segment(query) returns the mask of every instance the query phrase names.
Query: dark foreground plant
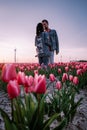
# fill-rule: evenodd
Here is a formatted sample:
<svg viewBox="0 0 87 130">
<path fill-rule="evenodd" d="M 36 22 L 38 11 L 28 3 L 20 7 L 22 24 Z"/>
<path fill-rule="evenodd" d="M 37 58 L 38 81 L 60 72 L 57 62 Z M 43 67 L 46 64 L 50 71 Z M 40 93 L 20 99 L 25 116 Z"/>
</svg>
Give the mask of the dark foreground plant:
<svg viewBox="0 0 87 130">
<path fill-rule="evenodd" d="M 20 130 L 18 129 L 25 130 L 40 130 L 38 129 L 45 130 L 50 130 L 50 126 L 52 122 L 60 116 L 60 114 L 55 112 L 54 114 L 47 119 L 44 118 L 45 114 L 48 116 L 47 113 L 45 113 L 45 106 L 45 102 L 44 102 L 47 95 L 35 95 L 31 93 L 30 94 L 26 94 L 25 93 L 24 98 L 16 97 L 18 98 L 11 99 L 11 106 L 12 110 L 11 113 L 11 117 L 9 117 L 0 107 L 0 112 L 4 120 L 5 124 L 5 130 Z M 54 129 L 55 130 L 60 128 L 60 130 L 62 130 L 66 124 L 67 119 L 63 119 Z"/>
</svg>

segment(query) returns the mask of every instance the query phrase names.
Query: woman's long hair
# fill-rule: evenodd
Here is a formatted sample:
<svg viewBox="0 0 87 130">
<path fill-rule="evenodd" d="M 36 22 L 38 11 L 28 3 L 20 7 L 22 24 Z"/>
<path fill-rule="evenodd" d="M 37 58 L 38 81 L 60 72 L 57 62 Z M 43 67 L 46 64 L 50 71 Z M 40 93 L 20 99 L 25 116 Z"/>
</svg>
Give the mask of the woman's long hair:
<svg viewBox="0 0 87 130">
<path fill-rule="evenodd" d="M 42 23 L 38 23 L 36 29 L 36 35 L 39 36 L 44 30 Z"/>
</svg>

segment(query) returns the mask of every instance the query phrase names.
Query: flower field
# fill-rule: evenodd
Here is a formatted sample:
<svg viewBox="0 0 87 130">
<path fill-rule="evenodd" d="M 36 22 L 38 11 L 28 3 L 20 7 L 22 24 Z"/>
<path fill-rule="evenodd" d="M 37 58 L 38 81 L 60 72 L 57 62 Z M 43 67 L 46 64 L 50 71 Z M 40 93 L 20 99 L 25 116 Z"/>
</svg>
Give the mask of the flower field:
<svg viewBox="0 0 87 130">
<path fill-rule="evenodd" d="M 87 90 L 86 85 L 87 87 L 87 62 L 72 62 L 64 63 L 60 63 L 51 64 L 47 67 L 43 66 L 41 66 L 38 64 L 26 64 L 20 63 L 10 64 L 0 64 L 0 92 L 3 90 L 6 95 L 7 93 L 7 99 L 9 100 L 10 114 L 10 115 L 0 107 L 0 115 L 4 121 L 4 130 L 20 130 L 18 129 L 25 130 L 64 130 L 71 123 L 72 123 L 77 111 L 77 108 L 81 105 L 84 100 L 83 96 L 75 100 L 75 98 L 78 93 L 78 96 L 83 89 Z M 52 127 L 51 127 L 54 122 L 56 124 Z"/>
</svg>

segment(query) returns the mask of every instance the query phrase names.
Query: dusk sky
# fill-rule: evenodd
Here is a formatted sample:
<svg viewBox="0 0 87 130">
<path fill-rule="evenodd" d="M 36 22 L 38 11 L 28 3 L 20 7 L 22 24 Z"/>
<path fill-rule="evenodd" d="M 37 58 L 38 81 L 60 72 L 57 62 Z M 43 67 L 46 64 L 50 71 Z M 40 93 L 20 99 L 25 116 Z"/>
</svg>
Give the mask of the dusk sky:
<svg viewBox="0 0 87 130">
<path fill-rule="evenodd" d="M 38 60 L 35 56 L 36 54 L 35 41 L 36 25 L 44 19 L 47 19 L 49 22 L 49 27 L 53 29 L 56 29 L 58 35 L 59 41 L 59 49 L 60 51 L 58 55 L 55 54 L 55 62 L 63 61 L 78 60 L 87 60 L 87 0 L 37 0 L 0 0 L 0 62 L 14 62 L 15 48 L 16 50 L 16 61 L 19 62 L 38 62 Z"/>
</svg>

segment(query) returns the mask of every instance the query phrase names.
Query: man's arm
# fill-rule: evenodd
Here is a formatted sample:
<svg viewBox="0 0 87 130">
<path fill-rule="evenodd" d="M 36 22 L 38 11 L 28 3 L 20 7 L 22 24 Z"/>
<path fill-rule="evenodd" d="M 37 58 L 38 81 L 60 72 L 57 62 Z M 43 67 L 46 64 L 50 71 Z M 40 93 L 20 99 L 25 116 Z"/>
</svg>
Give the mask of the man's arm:
<svg viewBox="0 0 87 130">
<path fill-rule="evenodd" d="M 55 36 L 56 40 L 55 38 L 56 42 L 56 54 L 60 53 L 59 52 L 59 42 L 57 32 L 55 30 Z"/>
</svg>

